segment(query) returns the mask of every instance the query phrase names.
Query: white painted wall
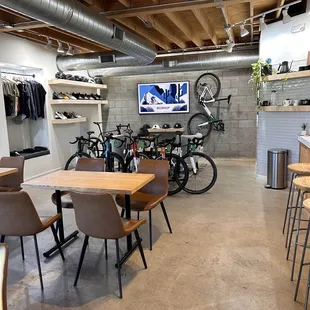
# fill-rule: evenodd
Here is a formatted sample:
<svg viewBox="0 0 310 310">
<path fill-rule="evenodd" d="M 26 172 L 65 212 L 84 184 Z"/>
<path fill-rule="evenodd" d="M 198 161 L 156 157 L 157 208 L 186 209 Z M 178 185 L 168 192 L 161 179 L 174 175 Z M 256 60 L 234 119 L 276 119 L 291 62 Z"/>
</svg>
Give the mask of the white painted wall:
<svg viewBox="0 0 310 310">
<path fill-rule="evenodd" d="M 293 17 L 291 22 L 287 24 L 283 24 L 281 21 L 268 25 L 268 28 L 261 33 L 260 44 L 260 58 L 266 59 L 271 57 L 274 68 L 283 61 L 290 61 L 294 60 L 295 64 L 292 68 L 297 71 L 300 65 L 305 65 L 308 54 L 310 50 L 310 0 L 307 1 L 307 13 Z M 307 24 L 306 25 L 305 31 L 294 34 L 290 33 L 292 27 L 303 23 Z"/>
<path fill-rule="evenodd" d="M 48 86 L 48 80 L 53 78 L 57 70 L 56 65 L 56 52 L 47 50 L 41 45 L 19 38 L 5 34 L 0 34 L 0 63 L 13 64 L 41 69 L 43 78 L 40 81 L 48 93 L 46 97 L 46 116 L 49 121 L 42 125 L 38 124 L 39 129 L 33 128 L 33 135 L 38 139 L 38 135 L 43 135 L 42 130 L 48 130 L 48 143 L 51 153 L 50 155 L 40 157 L 26 160 L 25 167 L 25 178 L 29 178 L 55 170 L 63 167 L 70 154 L 75 150 L 75 147 L 71 147 L 68 142 L 81 133 L 79 124 L 74 124 L 57 126 L 53 126 L 50 122 L 53 112 L 47 100 L 52 96 Z M 0 157 L 9 154 L 9 145 L 4 105 L 2 91 L 0 86 Z"/>
</svg>

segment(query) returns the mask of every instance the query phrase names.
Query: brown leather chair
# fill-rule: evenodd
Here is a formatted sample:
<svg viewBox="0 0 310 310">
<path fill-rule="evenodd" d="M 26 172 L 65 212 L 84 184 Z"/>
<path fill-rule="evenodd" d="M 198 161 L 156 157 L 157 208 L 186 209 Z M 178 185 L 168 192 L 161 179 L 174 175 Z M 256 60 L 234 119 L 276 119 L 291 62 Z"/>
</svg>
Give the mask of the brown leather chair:
<svg viewBox="0 0 310 310">
<path fill-rule="evenodd" d="M 52 231 L 56 244 L 63 260 L 65 259 L 58 238 L 54 224 L 57 220 L 61 218 L 61 214 L 57 214 L 52 217 L 41 220 L 38 215 L 36 210 L 30 197 L 26 192 L 21 191 L 19 192 L 12 192 L 0 193 L 0 226 L 1 242 L 4 242 L 5 236 L 28 236 L 33 235 L 34 239 L 37 261 L 40 279 L 41 288 L 43 291 L 43 282 L 38 248 L 37 237 L 36 235 L 50 227 Z"/>
<path fill-rule="evenodd" d="M 119 239 L 129 235 L 134 231 L 145 270 L 147 266 L 139 234 L 137 229 L 147 221 L 145 219 L 139 220 L 131 220 L 121 219 L 115 202 L 111 194 L 76 192 L 78 191 L 70 191 L 70 192 L 74 206 L 76 221 L 79 230 L 83 232 L 85 236 L 77 272 L 74 284 L 75 287 L 77 284 L 83 261 L 87 245 L 90 237 L 102 239 L 115 239 L 116 245 L 116 251 L 120 297 L 122 298 L 121 268 L 120 263 Z"/>
<path fill-rule="evenodd" d="M 89 158 L 79 158 L 76 165 L 75 170 L 76 171 L 80 171 L 99 172 L 103 172 L 105 167 L 105 162 L 103 158 L 95 158 L 97 159 Z M 70 196 L 69 191 L 61 191 L 62 205 L 63 208 L 73 208 L 72 200 Z M 56 193 L 53 193 L 51 198 L 53 203 L 57 205 L 56 197 Z"/>
<path fill-rule="evenodd" d="M 8 255 L 9 253 L 8 248 L 6 244 L 0 244 L 0 287 L 1 295 L 0 306 L 0 310 L 7 310 L 7 281 L 8 263 Z"/>
<path fill-rule="evenodd" d="M 4 176 L 0 178 L 0 192 L 5 192 L 20 191 L 21 189 L 21 185 L 24 181 L 24 157 L 2 157 L 0 161 L 0 167 L 3 168 L 16 168 L 19 170 L 18 171 L 12 174 Z"/>
<path fill-rule="evenodd" d="M 160 203 L 167 224 L 169 229 L 170 233 L 172 233 L 172 231 L 166 210 L 163 201 L 168 195 L 168 182 L 169 162 L 165 160 L 151 160 L 145 159 L 139 162 L 139 168 L 138 173 L 144 173 L 155 174 L 155 179 L 146 185 L 137 192 L 131 195 L 131 211 L 138 211 L 138 219 L 139 217 L 139 211 L 149 211 L 149 228 L 150 242 L 149 247 L 152 251 L 152 210 Z M 122 218 L 124 216 L 125 208 L 125 195 L 116 195 L 116 201 L 119 206 L 123 208 L 122 213 Z"/>
</svg>

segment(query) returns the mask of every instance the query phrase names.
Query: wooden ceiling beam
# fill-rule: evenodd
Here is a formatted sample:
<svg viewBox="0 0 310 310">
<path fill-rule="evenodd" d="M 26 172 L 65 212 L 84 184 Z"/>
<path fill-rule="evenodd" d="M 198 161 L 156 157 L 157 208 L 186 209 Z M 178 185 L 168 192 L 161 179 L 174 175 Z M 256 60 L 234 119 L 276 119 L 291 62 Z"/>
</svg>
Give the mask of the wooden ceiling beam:
<svg viewBox="0 0 310 310">
<path fill-rule="evenodd" d="M 203 41 L 191 27 L 181 16 L 176 13 L 170 12 L 166 13 L 165 12 L 166 17 L 186 35 L 188 39 L 194 43 L 197 47 L 203 46 L 204 42 Z"/>
<path fill-rule="evenodd" d="M 285 0 L 278 0 L 277 5 L 277 7 L 283 6 L 285 4 Z M 275 12 L 276 13 L 275 17 L 276 19 L 280 17 L 282 10 L 283 9 L 280 9 Z"/>
<path fill-rule="evenodd" d="M 146 21 L 151 23 L 154 30 L 155 29 L 156 30 L 171 41 L 173 42 L 181 48 L 185 48 L 186 46 L 186 42 L 179 38 L 174 32 L 169 29 L 169 26 L 168 26 L 163 22 L 155 15 L 153 16 L 145 16 L 145 19 Z"/>
<path fill-rule="evenodd" d="M 215 46 L 217 46 L 219 43 L 219 39 L 216 34 L 209 20 L 205 14 L 203 14 L 202 10 L 197 9 L 193 9 L 192 11 L 196 18 Z"/>
<path fill-rule="evenodd" d="M 21 24 L 21 25 L 16 24 L 16 26 L 12 25 L 14 27 L 12 28 L 4 28 L 6 27 L 0 28 L 0 32 L 4 33 L 11 32 L 19 30 L 24 30 L 35 29 L 45 27 L 49 26 L 48 25 L 44 23 L 38 22 L 34 22 L 28 23 L 26 21 L 24 25 Z"/>
<path fill-rule="evenodd" d="M 164 38 L 160 37 L 160 35 L 155 34 L 154 31 L 147 29 L 132 18 L 124 18 L 122 19 L 116 19 L 117 22 L 127 27 L 142 36 L 146 39 L 155 44 L 159 46 L 165 50 L 169 50 L 171 47 L 168 41 Z"/>
<path fill-rule="evenodd" d="M 209 8 L 213 8 L 222 5 L 226 7 L 249 2 L 252 0 L 228 0 L 221 2 L 214 2 L 214 0 L 208 0 L 204 1 L 198 0 L 194 0 L 192 1 L 186 1 L 179 3 L 172 3 L 174 2 L 163 4 L 156 4 L 148 6 L 140 7 L 129 8 L 124 10 L 111 11 L 111 12 L 108 11 L 102 12 L 105 17 L 113 19 L 119 18 L 140 16 L 158 14 L 164 14 L 170 12 L 186 11 L 187 10 Z"/>
</svg>

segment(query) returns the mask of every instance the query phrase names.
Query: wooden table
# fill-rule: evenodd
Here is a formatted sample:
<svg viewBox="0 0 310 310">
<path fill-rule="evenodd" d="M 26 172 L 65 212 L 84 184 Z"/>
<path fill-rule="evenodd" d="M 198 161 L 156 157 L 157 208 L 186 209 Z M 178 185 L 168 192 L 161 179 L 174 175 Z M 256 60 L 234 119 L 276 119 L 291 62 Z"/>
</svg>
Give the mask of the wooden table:
<svg viewBox="0 0 310 310">
<path fill-rule="evenodd" d="M 61 190 L 80 190 L 104 192 L 108 192 L 112 194 L 125 194 L 126 218 L 131 219 L 130 196 L 155 178 L 155 175 L 151 174 L 127 173 L 99 172 L 73 171 L 58 171 L 23 183 L 21 187 L 25 188 L 29 187 L 33 188 L 52 189 L 56 191 L 57 213 L 62 213 Z M 61 216 L 58 222 L 58 229 L 59 239 L 62 246 L 77 236 L 78 231 L 73 232 L 69 236 L 65 237 L 64 232 L 63 220 Z M 137 247 L 137 242 L 132 246 L 132 237 L 130 234 L 127 238 L 127 252 L 121 260 L 121 265 L 125 262 Z M 44 257 L 48 257 L 57 250 L 56 246 L 44 253 Z"/>
<path fill-rule="evenodd" d="M 15 173 L 19 170 L 16 168 L 0 168 L 0 177 Z"/>
</svg>

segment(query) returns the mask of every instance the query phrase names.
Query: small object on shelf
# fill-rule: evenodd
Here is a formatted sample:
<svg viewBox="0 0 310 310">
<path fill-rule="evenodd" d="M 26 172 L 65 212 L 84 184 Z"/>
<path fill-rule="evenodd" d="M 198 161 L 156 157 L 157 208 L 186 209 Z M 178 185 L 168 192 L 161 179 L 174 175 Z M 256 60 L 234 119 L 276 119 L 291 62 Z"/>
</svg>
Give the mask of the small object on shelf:
<svg viewBox="0 0 310 310">
<path fill-rule="evenodd" d="M 164 129 L 168 129 L 172 127 L 170 125 L 166 123 L 167 124 L 165 124 L 161 127 Z"/>
<path fill-rule="evenodd" d="M 271 96 L 270 100 L 271 99 L 270 101 L 271 105 L 277 105 L 277 94 L 276 90 L 272 90 L 271 92 Z"/>
<path fill-rule="evenodd" d="M 160 129 L 160 126 L 158 124 L 154 124 L 152 128 L 153 129 Z"/>
<path fill-rule="evenodd" d="M 283 100 L 283 104 L 282 102 L 283 106 L 291 106 L 293 102 L 291 99 L 290 99 Z"/>
<path fill-rule="evenodd" d="M 183 126 L 179 123 L 176 123 L 174 126 L 175 129 L 181 129 L 182 127 Z"/>
<path fill-rule="evenodd" d="M 259 105 L 264 106 L 270 106 L 270 102 L 268 101 L 263 101 L 259 103 L 261 104 Z"/>
<path fill-rule="evenodd" d="M 56 119 L 60 119 L 64 120 L 68 118 L 64 115 L 64 114 L 57 111 L 56 110 L 54 118 Z"/>
<path fill-rule="evenodd" d="M 299 105 L 310 105 L 310 100 L 308 99 L 303 99 L 299 101 Z"/>
<path fill-rule="evenodd" d="M 307 125 L 308 124 L 304 123 L 301 125 L 302 131 L 301 132 L 301 136 L 303 136 L 307 135 L 307 129 L 306 131 Z"/>
<path fill-rule="evenodd" d="M 68 124 L 77 123 L 86 122 L 87 120 L 87 118 L 85 117 L 79 117 L 81 118 L 66 119 L 62 120 L 64 119 L 54 119 L 51 121 L 53 125 L 54 124 Z"/>
</svg>

